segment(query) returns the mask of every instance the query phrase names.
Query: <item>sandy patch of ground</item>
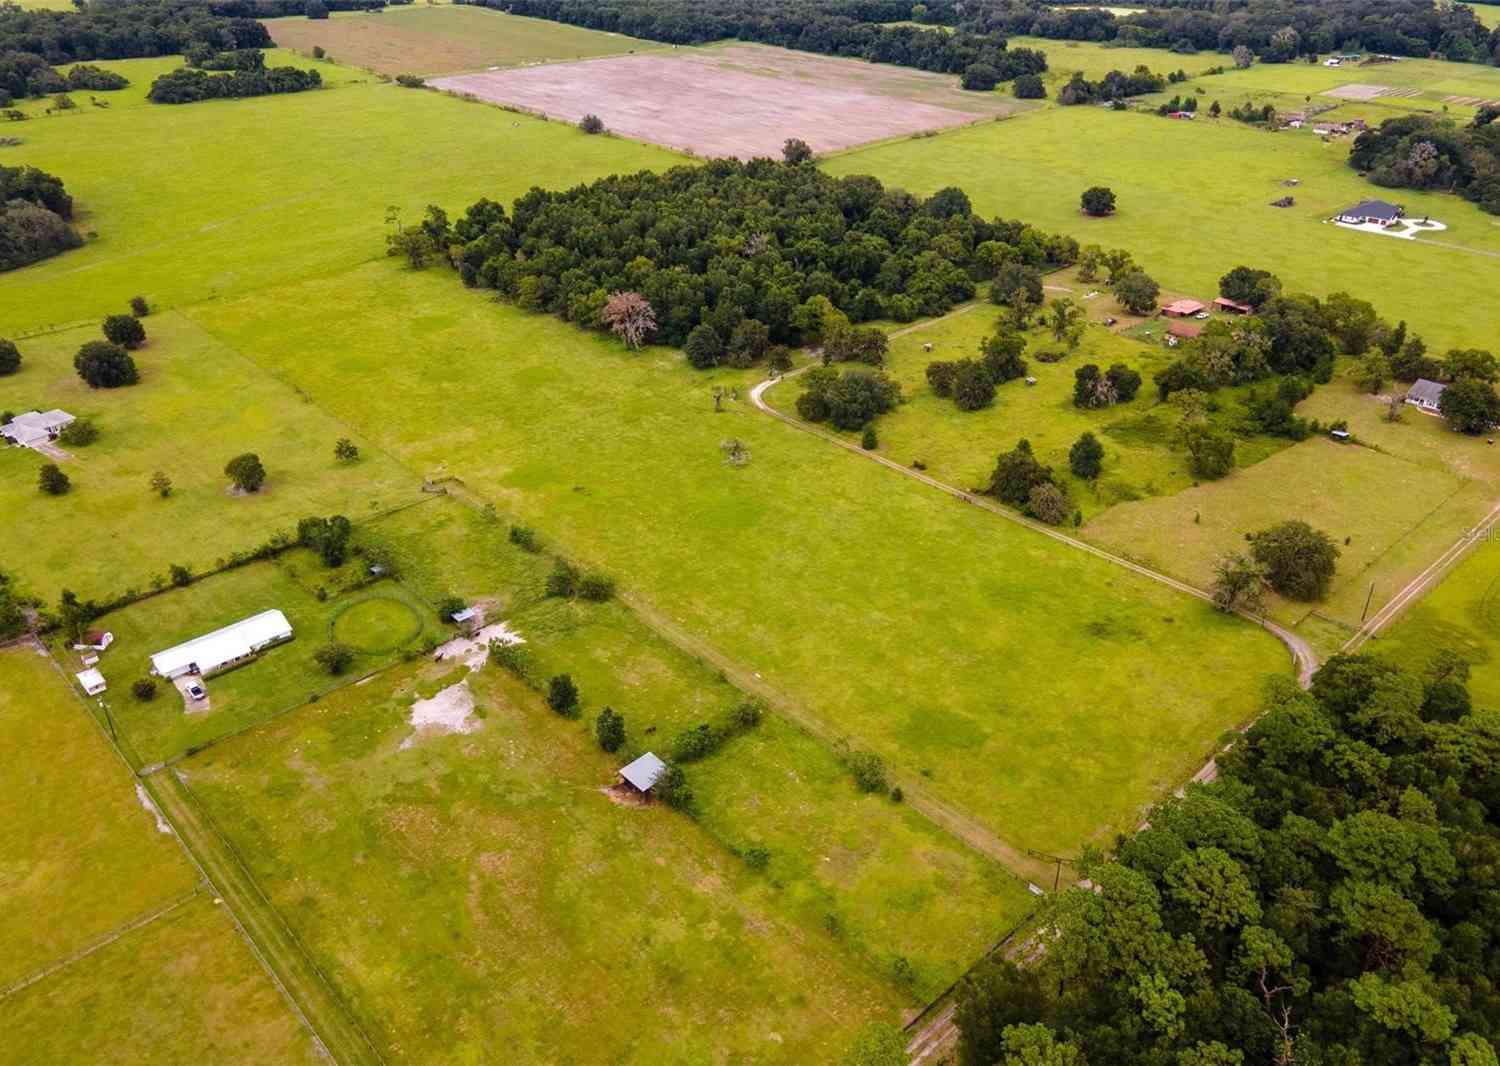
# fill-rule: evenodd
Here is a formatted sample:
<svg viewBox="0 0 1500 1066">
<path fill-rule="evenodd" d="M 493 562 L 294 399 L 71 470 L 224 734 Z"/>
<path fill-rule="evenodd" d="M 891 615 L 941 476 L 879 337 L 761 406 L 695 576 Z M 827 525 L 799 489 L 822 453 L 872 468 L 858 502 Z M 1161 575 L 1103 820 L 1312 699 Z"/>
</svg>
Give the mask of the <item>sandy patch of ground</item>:
<svg viewBox="0 0 1500 1066">
<path fill-rule="evenodd" d="M 411 747 L 424 735 L 438 735 L 451 733 L 468 734 L 480 728 L 480 720 L 473 715 L 475 703 L 467 678 L 440 691 L 429 699 L 416 701 L 411 707 L 410 720 L 415 732 L 400 743 L 401 751 Z"/>
<path fill-rule="evenodd" d="M 1491 99 L 1469 96 L 1448 95 L 1444 99 L 1444 103 L 1480 108 L 1487 107 L 1500 108 L 1500 99 Z"/>
<path fill-rule="evenodd" d="M 801 137 L 817 152 L 834 151 L 873 141 L 955 126 L 1020 110 L 1024 104 L 999 94 L 963 92 L 956 77 L 754 45 L 740 45 L 678 50 L 440 78 L 428 82 L 435 88 L 521 108 L 573 123 L 592 112 L 614 133 L 710 157 L 778 156 L 786 138 Z"/>
<path fill-rule="evenodd" d="M 1429 219 L 1424 222 L 1402 219 L 1389 226 L 1371 223 L 1352 224 L 1335 220 L 1335 224 L 1342 228 L 1401 239 L 1414 240 L 1423 233 L 1444 231 L 1448 228 L 1446 224 Z"/>
<path fill-rule="evenodd" d="M 173 835 L 172 826 L 166 821 L 158 808 L 142 784 L 137 781 L 135 788 L 138 800 L 142 807 L 154 818 L 158 832 L 167 835 Z"/>
<path fill-rule="evenodd" d="M 623 784 L 603 787 L 600 790 L 610 801 L 618 805 L 637 808 L 649 806 L 650 798 Z"/>
<path fill-rule="evenodd" d="M 471 669 L 479 669 L 486 661 L 490 644 L 515 645 L 524 644 L 525 640 L 503 621 L 485 626 L 470 637 L 455 637 L 434 649 L 434 661 L 460 660 Z"/>
<path fill-rule="evenodd" d="M 203 713 L 211 710 L 211 701 L 208 691 L 208 687 L 201 677 L 194 675 L 184 675 L 172 679 L 172 684 L 179 693 L 184 705 L 185 712 L 190 714 Z M 188 685 L 198 683 L 204 690 L 204 697 L 200 700 L 193 699 L 188 692 Z"/>
</svg>

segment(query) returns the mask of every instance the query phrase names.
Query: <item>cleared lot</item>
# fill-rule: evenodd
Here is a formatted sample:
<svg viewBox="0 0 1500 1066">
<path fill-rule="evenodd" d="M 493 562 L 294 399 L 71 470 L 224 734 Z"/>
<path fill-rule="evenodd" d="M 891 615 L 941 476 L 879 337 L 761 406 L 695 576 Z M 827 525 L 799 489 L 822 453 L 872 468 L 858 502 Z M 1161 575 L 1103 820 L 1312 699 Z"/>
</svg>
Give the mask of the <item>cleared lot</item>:
<svg viewBox="0 0 1500 1066">
<path fill-rule="evenodd" d="M 598 114 L 613 133 L 707 156 L 775 156 L 789 137 L 800 137 L 821 153 L 914 133 L 947 128 L 1014 112 L 1021 104 L 994 93 L 968 93 L 959 89 L 956 78 L 889 66 L 816 56 L 769 47 L 738 44 L 447 77 L 431 81 L 433 87 L 575 123 L 586 114 Z"/>
</svg>

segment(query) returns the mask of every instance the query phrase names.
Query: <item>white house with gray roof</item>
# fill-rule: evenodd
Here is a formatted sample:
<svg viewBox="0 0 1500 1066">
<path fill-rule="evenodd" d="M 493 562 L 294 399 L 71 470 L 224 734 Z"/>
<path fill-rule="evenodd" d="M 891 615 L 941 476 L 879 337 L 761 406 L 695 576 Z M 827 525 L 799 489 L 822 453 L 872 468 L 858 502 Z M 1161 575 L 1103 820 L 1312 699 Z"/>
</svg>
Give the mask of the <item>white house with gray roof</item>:
<svg viewBox="0 0 1500 1066">
<path fill-rule="evenodd" d="M 1434 413 L 1440 412 L 1440 399 L 1447 387 L 1443 384 L 1426 379 L 1418 379 L 1409 389 L 1405 398 L 1405 402 L 1427 412 Z"/>
<path fill-rule="evenodd" d="M 8 423 L 0 427 L 0 436 L 13 445 L 23 447 L 34 447 L 54 441 L 63 429 L 75 421 L 74 416 L 58 408 L 44 412 L 30 411 L 16 416 Z"/>
</svg>

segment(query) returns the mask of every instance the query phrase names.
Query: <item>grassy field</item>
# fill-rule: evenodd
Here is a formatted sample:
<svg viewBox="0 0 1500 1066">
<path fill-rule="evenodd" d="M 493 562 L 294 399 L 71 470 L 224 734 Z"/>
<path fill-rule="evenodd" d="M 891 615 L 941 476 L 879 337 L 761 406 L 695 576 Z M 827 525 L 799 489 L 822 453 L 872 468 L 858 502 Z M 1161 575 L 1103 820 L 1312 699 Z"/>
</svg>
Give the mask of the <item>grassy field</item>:
<svg viewBox="0 0 1500 1066">
<path fill-rule="evenodd" d="M 1470 688 L 1476 707 L 1500 708 L 1500 635 L 1500 550 L 1492 539 L 1486 539 L 1433 591 L 1405 613 L 1390 631 L 1366 647 L 1368 651 L 1413 668 L 1425 667 L 1437 650 L 1450 649 L 1464 656 L 1472 665 Z"/>
<path fill-rule="evenodd" d="M 0 508 L 34 529 L 48 528 L 50 535 L 22 538 L 7 551 L 7 565 L 23 573 L 27 589 L 52 604 L 64 586 L 89 599 L 149 587 L 175 563 L 201 572 L 232 552 L 251 549 L 308 514 L 346 513 L 356 518 L 419 498 L 419 481 L 363 439 L 179 313 L 163 313 L 144 320 L 150 342 L 134 354 L 142 378 L 137 385 L 111 390 L 91 390 L 73 370 L 72 357 L 83 343 L 101 337 L 96 325 L 21 340 L 22 371 L 0 379 L 0 411 L 63 409 L 94 422 L 101 436 L 62 464 L 73 485 L 67 496 L 53 497 L 38 492 L 35 472 L 47 459 L 27 449 L 0 448 Z M 245 451 L 257 452 L 269 473 L 259 493 L 234 496 L 223 468 L 230 458 Z M 342 463 L 334 457 L 334 442 L 347 435 L 365 447 L 357 463 Z M 149 482 L 157 470 L 170 476 L 173 495 L 163 500 Z M 130 552 L 97 550 L 101 539 L 132 547 Z"/>
<path fill-rule="evenodd" d="M 515 16 L 486 8 L 448 5 L 392 7 L 376 13 L 335 13 L 324 21 L 293 17 L 265 21 L 278 46 L 308 53 L 319 45 L 338 61 L 392 75 L 403 73 L 433 74 L 485 68 L 577 59 L 657 49 L 660 45 L 617 34 L 591 30 L 545 20 Z"/>
<path fill-rule="evenodd" d="M 50 661 L 29 646 L 0 652 L 0 740 L 7 754 L 2 784 L 11 798 L 0 856 L 0 1009 L 9 1038 L 0 1058 L 9 1063 L 315 1062 L 313 1045 L 224 912 L 198 886 L 198 877 L 172 835 L 161 831 L 156 817 Z"/>
<path fill-rule="evenodd" d="M 1043 327 L 1029 331 L 1026 355 L 1034 386 L 1017 379 L 1000 387 L 992 407 L 967 413 L 931 391 L 924 373 L 932 361 L 977 358 L 981 341 L 995 330 L 999 310 L 982 303 L 967 312 L 898 332 L 892 339 L 886 370 L 901 384 L 906 402 L 878 420 L 879 452 L 904 464 L 918 459 L 931 474 L 962 488 L 986 486 L 998 455 L 1026 437 L 1041 461 L 1051 466 L 1086 519 L 1120 502 L 1176 493 L 1194 484 L 1184 452 L 1174 446 L 1178 417 L 1174 409 L 1159 405 L 1150 377 L 1176 357 L 1169 349 L 1129 338 L 1101 326 L 1089 328 L 1078 349 L 1053 364 L 1038 360 L 1037 353 L 1065 351 Z M 1135 401 L 1101 410 L 1080 410 L 1071 402 L 1076 368 L 1089 362 L 1105 368 L 1121 361 L 1141 373 L 1145 381 Z M 1094 485 L 1073 477 L 1068 470 L 1068 450 L 1084 431 L 1093 432 L 1106 447 L 1105 471 Z M 1049 298 L 1067 296 L 1080 302 L 1091 320 L 1122 313 L 1107 294 L 1089 300 L 1082 297 L 1094 288 L 1065 274 L 1048 277 L 1048 284 L 1071 292 L 1049 291 Z M 1257 436 L 1240 442 L 1235 455 L 1239 466 L 1251 466 L 1287 443 Z M 1236 390 L 1225 390 L 1216 419 L 1233 420 L 1241 410 Z M 791 383 L 767 394 L 780 409 L 791 411 L 799 388 Z"/>
<path fill-rule="evenodd" d="M 317 694 L 387 663 L 402 652 L 419 646 L 425 638 L 446 636 L 431 607 L 388 578 L 362 588 L 340 591 L 359 575 L 360 563 L 352 560 L 342 571 L 328 571 L 310 550 L 295 549 L 270 561 L 258 562 L 195 582 L 185 589 L 173 589 L 99 618 L 95 626 L 115 633 L 115 642 L 98 664 L 110 685 L 107 699 L 114 719 L 134 754 L 146 763 L 165 759 L 315 698 Z M 181 697 L 169 683 L 159 682 L 156 698 L 143 704 L 130 693 L 130 684 L 150 671 L 150 655 L 268 609 L 281 609 L 294 629 L 294 640 L 270 649 L 251 662 L 203 681 L 211 703 L 208 711 L 186 713 Z M 363 646 L 350 639 L 356 656 L 344 679 L 331 677 L 312 657 L 335 636 L 360 636 L 337 624 L 344 611 L 368 611 L 371 604 L 388 605 L 387 625 Z"/>
<path fill-rule="evenodd" d="M 701 825 L 730 852 L 761 846 L 771 853 L 769 873 L 779 904 L 816 929 L 834 915 L 843 941 L 877 976 L 890 978 L 896 957 L 910 965 L 909 990 L 923 998 L 934 995 L 959 975 L 964 965 L 1015 924 L 1030 902 L 1022 884 L 906 807 L 856 792 L 836 753 L 772 715 L 756 730 L 688 769 L 702 806 Z M 429 596 L 456 589 L 468 599 L 498 604 L 486 617 L 504 618 L 528 640 L 526 655 L 539 679 L 567 671 L 583 693 L 585 732 L 600 706 L 609 706 L 625 716 L 630 747 L 668 751 L 677 732 L 702 722 L 719 720 L 746 697 L 713 671 L 660 639 L 619 603 L 591 604 L 544 598 L 545 559 L 508 544 L 505 525 L 486 521 L 472 508 L 451 499 L 382 519 L 361 533 L 393 551 L 409 581 L 422 583 Z"/>
<path fill-rule="evenodd" d="M 669 165 L 677 158 L 662 150 L 615 139 L 590 137 L 573 129 L 434 94 L 367 82 L 319 92 L 191 105 L 124 107 L 22 125 L 25 144 L 4 158 L 41 167 L 62 177 L 76 202 L 82 229 L 99 233 L 80 249 L 8 274 L 0 291 L 0 336 L 95 319 L 118 310 L 138 292 L 163 309 L 336 271 L 383 254 L 383 219 L 387 205 L 397 205 L 413 220 L 431 201 L 457 207 L 486 194 L 509 201 L 534 185 L 564 186 L 616 172 Z M 116 164 L 118 144 L 131 144 L 133 165 L 122 173 Z M 155 60 L 118 65 L 135 81 L 137 63 L 154 70 Z M 255 143 L 255 165 L 247 166 L 242 144 Z M 330 75 L 343 69 L 324 63 L 317 68 Z"/>
<path fill-rule="evenodd" d="M 1140 805 L 1191 768 L 1219 731 L 1249 712 L 1261 671 L 1286 667 L 1273 641 L 1184 598 L 949 501 L 775 424 L 742 403 L 716 416 L 708 390 L 713 382 L 749 384 L 750 374 L 695 374 L 669 351 L 635 356 L 550 318 L 527 315 L 465 291 L 449 275 L 375 264 L 345 275 L 203 306 L 196 316 L 213 332 L 241 348 L 265 352 L 269 367 L 417 469 L 445 469 L 621 580 L 690 632 L 697 632 L 899 766 L 932 774 L 933 787 L 1027 845 L 1059 849 L 1132 819 Z M 742 471 L 723 465 L 718 444 L 731 435 L 748 443 L 754 460 Z M 1086 673 L 1052 668 L 1085 658 L 1095 665 Z M 326 355 L 318 361 L 293 355 L 312 346 Z M 1149 661 L 1134 654 L 1145 643 L 1159 650 Z M 1195 694 L 1212 676 L 1213 700 Z"/>
<path fill-rule="evenodd" d="M 804 929 L 769 906 L 767 880 L 709 842 L 691 821 L 663 807 L 633 809 L 615 805 L 599 790 L 612 781 L 616 763 L 518 683 L 492 668 L 469 678 L 483 718 L 477 733 L 429 739 L 403 750 L 407 706 L 415 692 L 431 692 L 430 666 L 403 668 L 195 758 L 186 767 L 188 779 L 337 987 L 344 989 L 384 1057 L 394 1061 L 484 1061 L 502 1046 L 515 1058 L 570 1062 L 825 1061 L 868 1016 L 891 1016 L 906 999 L 892 983 L 866 975 L 829 932 Z"/>
<path fill-rule="evenodd" d="M 1089 107 L 1052 107 L 994 124 L 842 154 L 824 163 L 834 175 L 874 173 L 887 183 L 924 195 L 956 182 L 966 189 L 978 211 L 1025 220 L 1089 243 L 1127 248 L 1164 286 L 1206 298 L 1217 294 L 1217 278 L 1240 262 L 1274 270 L 1290 289 L 1323 294 L 1341 289 L 1373 302 L 1386 318 L 1405 318 L 1435 348 L 1489 344 L 1491 322 L 1475 309 L 1482 307 L 1500 272 L 1500 222 L 1459 197 L 1401 190 L 1400 200 L 1412 215 L 1429 215 L 1449 224 L 1439 243 L 1397 240 L 1321 224 L 1339 208 L 1378 192 L 1345 165 L 1346 143 L 1323 144 L 1316 136 L 1266 133 L 1229 120 L 1185 122 Z M 1104 220 L 1087 218 L 1078 209 L 1078 194 L 1095 183 L 1112 187 L 1119 197 L 1119 214 Z M 1295 208 L 1275 209 L 1268 204 L 1288 191 L 1280 181 L 1298 177 Z M 1203 80 L 1213 94 L 1224 78 Z"/>
</svg>

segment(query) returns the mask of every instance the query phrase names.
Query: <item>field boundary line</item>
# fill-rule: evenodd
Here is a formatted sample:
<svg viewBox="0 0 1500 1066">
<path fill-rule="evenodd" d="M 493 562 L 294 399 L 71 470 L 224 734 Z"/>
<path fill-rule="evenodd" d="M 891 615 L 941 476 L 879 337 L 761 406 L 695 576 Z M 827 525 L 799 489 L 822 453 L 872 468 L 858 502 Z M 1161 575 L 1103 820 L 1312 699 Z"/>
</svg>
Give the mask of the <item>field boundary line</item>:
<svg viewBox="0 0 1500 1066">
<path fill-rule="evenodd" d="M 385 1061 L 294 933 L 273 906 L 232 846 L 175 771 L 168 769 L 142 779 L 151 796 L 210 885 L 225 903 L 247 942 L 307 1028 L 320 1052 L 338 1064 L 380 1064 Z"/>
<path fill-rule="evenodd" d="M 116 928 L 101 935 L 83 947 L 60 959 L 54 961 L 0 990 L 0 1003 L 33 985 L 111 945 L 123 937 L 156 921 L 201 895 L 201 885 L 190 890 L 154 909 L 129 920 Z"/>
<path fill-rule="evenodd" d="M 1500 522 L 1500 502 L 1497 502 L 1476 526 L 1466 531 L 1451 545 L 1394 596 L 1350 637 L 1340 650 L 1345 653 L 1354 653 L 1397 618 L 1402 612 L 1433 587 Z"/>
<path fill-rule="evenodd" d="M 1213 604 L 1213 597 L 1206 591 L 1031 519 L 982 497 L 890 459 L 779 410 L 765 401 L 764 393 L 776 384 L 809 368 L 804 368 L 761 382 L 751 389 L 750 399 L 758 409 L 785 424 L 824 440 L 850 453 L 864 458 L 962 501 L 1061 543 L 1205 602 Z M 1308 642 L 1273 620 L 1244 610 L 1235 610 L 1236 614 L 1277 637 L 1289 650 L 1300 682 L 1305 688 L 1318 666 L 1318 657 Z"/>
<path fill-rule="evenodd" d="M 786 719 L 812 737 L 835 750 L 859 738 L 842 732 L 745 666 L 723 654 L 706 641 L 683 629 L 654 607 L 629 592 L 621 591 L 617 596 L 653 631 L 683 652 L 716 668 L 741 690 L 763 698 Z M 912 776 L 891 774 L 902 789 L 906 803 L 940 829 L 1002 865 L 1008 872 L 1025 882 L 1038 883 L 1052 867 L 1032 859 L 1025 850 L 1010 843 L 975 818 L 930 795 L 927 789 Z"/>
</svg>

